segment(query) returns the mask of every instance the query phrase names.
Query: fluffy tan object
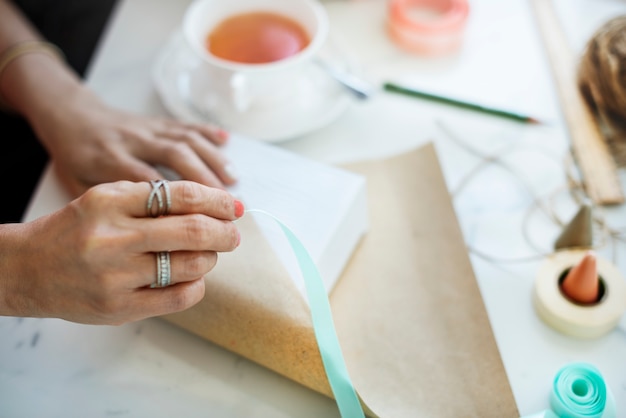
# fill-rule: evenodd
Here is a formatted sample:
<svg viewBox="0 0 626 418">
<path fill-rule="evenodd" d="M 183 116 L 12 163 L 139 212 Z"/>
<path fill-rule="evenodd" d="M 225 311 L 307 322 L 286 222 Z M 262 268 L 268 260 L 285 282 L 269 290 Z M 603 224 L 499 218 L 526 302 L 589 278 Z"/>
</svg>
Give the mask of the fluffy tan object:
<svg viewBox="0 0 626 418">
<path fill-rule="evenodd" d="M 578 84 L 583 96 L 598 118 L 617 164 L 621 166 L 626 166 L 626 16 L 619 16 L 611 19 L 599 27 L 587 44 L 580 60 L 578 72 Z"/>
</svg>

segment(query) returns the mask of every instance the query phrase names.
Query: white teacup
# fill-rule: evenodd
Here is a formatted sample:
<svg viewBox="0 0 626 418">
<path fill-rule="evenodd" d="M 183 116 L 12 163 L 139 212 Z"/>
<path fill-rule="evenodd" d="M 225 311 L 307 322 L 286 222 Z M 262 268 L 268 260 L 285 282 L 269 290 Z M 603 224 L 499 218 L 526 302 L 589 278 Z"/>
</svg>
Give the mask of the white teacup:
<svg viewBox="0 0 626 418">
<path fill-rule="evenodd" d="M 274 106 L 284 105 L 294 98 L 297 91 L 292 87 L 307 65 L 311 65 L 314 57 L 325 43 L 328 33 L 328 18 L 322 5 L 316 0 L 196 0 L 187 8 L 183 21 L 183 36 L 201 63 L 190 72 L 190 100 L 195 107 L 218 123 L 230 129 L 235 129 L 245 123 L 247 115 L 258 110 L 266 111 Z M 206 38 L 213 29 L 224 20 L 234 15 L 260 11 L 280 14 L 298 23 L 308 33 L 309 41 L 307 46 L 295 54 L 277 61 L 259 64 L 249 64 L 226 60 L 210 53 L 205 46 Z"/>
</svg>

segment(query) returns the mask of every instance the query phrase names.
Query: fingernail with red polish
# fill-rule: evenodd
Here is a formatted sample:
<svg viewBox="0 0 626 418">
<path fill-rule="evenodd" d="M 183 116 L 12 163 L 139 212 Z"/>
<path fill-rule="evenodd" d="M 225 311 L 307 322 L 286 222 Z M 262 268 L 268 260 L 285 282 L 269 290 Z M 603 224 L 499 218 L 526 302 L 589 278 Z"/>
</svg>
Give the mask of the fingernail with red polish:
<svg viewBox="0 0 626 418">
<path fill-rule="evenodd" d="M 221 138 L 223 139 L 227 139 L 229 136 L 229 132 L 223 129 L 219 128 L 216 131 L 217 135 Z"/>
<path fill-rule="evenodd" d="M 238 200 L 234 200 L 235 211 L 235 215 L 238 219 L 239 218 L 244 215 L 244 206 L 242 202 Z"/>
</svg>

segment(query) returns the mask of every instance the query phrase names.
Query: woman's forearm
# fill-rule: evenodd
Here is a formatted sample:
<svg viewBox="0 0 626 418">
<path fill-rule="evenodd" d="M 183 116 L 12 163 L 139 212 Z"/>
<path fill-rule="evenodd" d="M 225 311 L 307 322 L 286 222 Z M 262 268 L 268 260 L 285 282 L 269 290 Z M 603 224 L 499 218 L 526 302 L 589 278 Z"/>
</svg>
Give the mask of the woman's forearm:
<svg viewBox="0 0 626 418">
<path fill-rule="evenodd" d="M 22 115 L 32 123 L 54 117 L 56 112 L 63 108 L 62 103 L 73 99 L 76 94 L 84 94 L 84 88 L 78 76 L 61 60 L 51 54 L 38 52 L 31 52 L 20 55 L 8 63 L 0 75 L 0 96 L 5 104 L 13 111 Z M 0 54 L 25 41 L 43 40 L 38 32 L 12 3 L 6 0 L 0 0 Z"/>
</svg>

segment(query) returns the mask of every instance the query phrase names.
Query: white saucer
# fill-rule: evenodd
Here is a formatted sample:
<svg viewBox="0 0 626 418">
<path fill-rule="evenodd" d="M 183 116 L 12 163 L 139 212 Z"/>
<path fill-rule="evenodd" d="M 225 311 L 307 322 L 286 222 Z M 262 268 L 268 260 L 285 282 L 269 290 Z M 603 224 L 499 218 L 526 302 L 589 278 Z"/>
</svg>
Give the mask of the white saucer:
<svg viewBox="0 0 626 418">
<path fill-rule="evenodd" d="M 351 102 L 352 98 L 341 85 L 327 74 L 322 68 L 312 64 L 295 87 L 301 93 L 294 102 L 261 111 L 249 111 L 244 126 L 225 126 L 217 120 L 212 120 L 190 103 L 189 92 L 190 70 L 198 64 L 198 60 L 186 46 L 181 33 L 177 31 L 170 38 L 158 55 L 154 66 L 153 79 L 158 93 L 165 107 L 174 117 L 189 122 L 213 122 L 232 132 L 267 142 L 280 142 L 295 138 L 326 126 L 343 113 Z M 346 60 L 344 54 L 341 58 L 336 51 L 332 51 L 330 45 L 325 48 L 325 56 L 331 56 L 338 66 L 348 70 L 352 67 Z"/>
</svg>

